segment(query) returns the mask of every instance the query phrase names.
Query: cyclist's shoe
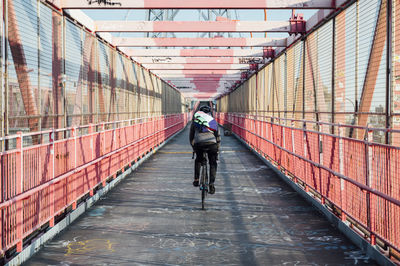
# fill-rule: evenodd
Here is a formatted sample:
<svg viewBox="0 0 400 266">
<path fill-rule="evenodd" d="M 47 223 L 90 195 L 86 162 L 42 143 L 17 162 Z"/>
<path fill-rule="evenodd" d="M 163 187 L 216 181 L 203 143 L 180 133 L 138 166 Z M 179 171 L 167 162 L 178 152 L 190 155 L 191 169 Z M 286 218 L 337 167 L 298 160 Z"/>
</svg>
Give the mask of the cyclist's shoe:
<svg viewBox="0 0 400 266">
<path fill-rule="evenodd" d="M 193 185 L 194 187 L 198 187 L 199 185 L 199 180 L 198 179 L 193 181 Z"/>
<path fill-rule="evenodd" d="M 214 194 L 215 192 L 215 188 L 214 184 L 210 184 L 209 187 L 209 192 L 210 194 Z"/>
</svg>

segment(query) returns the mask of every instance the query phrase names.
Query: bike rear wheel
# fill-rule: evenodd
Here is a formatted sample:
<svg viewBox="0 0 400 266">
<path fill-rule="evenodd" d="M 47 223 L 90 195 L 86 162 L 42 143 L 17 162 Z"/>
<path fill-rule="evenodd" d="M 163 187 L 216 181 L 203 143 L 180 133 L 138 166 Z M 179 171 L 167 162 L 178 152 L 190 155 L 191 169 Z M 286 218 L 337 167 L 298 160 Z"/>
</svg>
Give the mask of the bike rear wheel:
<svg viewBox="0 0 400 266">
<path fill-rule="evenodd" d="M 206 194 L 205 190 L 206 190 L 204 186 L 202 190 L 201 190 L 202 204 L 201 202 L 202 206 L 202 210 L 206 209 L 205 208 L 205 192 Z"/>
<path fill-rule="evenodd" d="M 207 168 L 205 164 L 201 169 L 200 187 L 201 193 L 201 198 L 202 210 L 206 209 L 205 208 L 205 199 L 208 188 L 207 185 Z"/>
</svg>

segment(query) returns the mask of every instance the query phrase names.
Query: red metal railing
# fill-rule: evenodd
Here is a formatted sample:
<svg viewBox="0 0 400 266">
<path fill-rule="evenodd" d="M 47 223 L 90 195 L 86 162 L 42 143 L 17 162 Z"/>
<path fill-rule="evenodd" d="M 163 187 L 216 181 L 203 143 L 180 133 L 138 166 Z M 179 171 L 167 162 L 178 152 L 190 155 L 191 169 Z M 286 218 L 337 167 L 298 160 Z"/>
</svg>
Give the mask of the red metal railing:
<svg viewBox="0 0 400 266">
<path fill-rule="evenodd" d="M 83 126 L 78 128 L 61 129 L 11 136 L 1 139 L 16 143 L 16 148 L 0 153 L 1 166 L 0 199 L 0 210 L 1 238 L 0 249 L 2 253 L 16 245 L 18 251 L 22 251 L 23 239 L 49 221 L 49 226 L 54 226 L 54 217 L 70 206 L 75 209 L 78 200 L 88 193 L 93 196 L 93 189 L 101 183 L 105 185 L 107 179 L 112 176 L 116 178 L 116 173 L 132 163 L 163 142 L 186 125 L 188 120 L 188 114 L 178 114 L 165 116 Z M 28 139 L 35 135 L 42 136 L 43 144 L 24 147 L 24 138 Z M 54 135 L 69 132 L 69 138 L 54 140 Z M 78 130 L 87 131 L 87 134 L 77 135 Z M 122 124 L 129 125 L 117 128 L 116 124 Z M 104 127 L 114 125 L 111 130 Z M 43 136 L 49 136 L 46 142 Z"/>
<path fill-rule="evenodd" d="M 336 211 L 343 221 L 349 221 L 359 226 L 359 232 L 370 241 L 372 245 L 376 245 L 376 238 L 392 248 L 399 253 L 400 247 L 400 147 L 396 147 L 372 142 L 372 133 L 370 129 L 365 128 L 368 137 L 364 140 L 359 140 L 343 137 L 343 133 L 335 135 L 310 130 L 291 127 L 273 123 L 273 121 L 262 121 L 266 118 L 257 119 L 253 116 L 243 114 L 223 113 L 218 113 L 216 117 L 220 124 L 231 124 L 232 131 L 262 155 L 271 161 L 295 182 L 300 184 L 323 204 L 328 203 L 331 209 Z M 334 125 L 339 127 L 339 132 L 344 132 L 342 126 Z"/>
</svg>

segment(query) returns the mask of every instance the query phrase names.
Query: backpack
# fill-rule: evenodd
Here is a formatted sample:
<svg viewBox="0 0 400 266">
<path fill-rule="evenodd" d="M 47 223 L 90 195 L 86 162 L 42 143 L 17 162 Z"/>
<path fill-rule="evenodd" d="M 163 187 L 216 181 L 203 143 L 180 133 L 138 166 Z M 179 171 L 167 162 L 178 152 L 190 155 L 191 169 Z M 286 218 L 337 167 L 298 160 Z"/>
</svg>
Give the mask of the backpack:
<svg viewBox="0 0 400 266">
<path fill-rule="evenodd" d="M 193 120 L 194 125 L 198 130 L 200 133 L 211 132 L 217 131 L 218 129 L 217 123 L 215 119 L 211 116 L 201 111 L 199 111 L 195 113 Z"/>
</svg>

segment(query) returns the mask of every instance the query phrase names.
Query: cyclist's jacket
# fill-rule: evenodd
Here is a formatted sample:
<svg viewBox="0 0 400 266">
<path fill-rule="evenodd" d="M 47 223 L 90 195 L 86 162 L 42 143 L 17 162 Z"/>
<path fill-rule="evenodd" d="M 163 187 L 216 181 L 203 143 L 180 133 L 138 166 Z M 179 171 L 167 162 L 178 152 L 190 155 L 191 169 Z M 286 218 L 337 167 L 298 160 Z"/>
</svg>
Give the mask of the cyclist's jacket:
<svg viewBox="0 0 400 266">
<path fill-rule="evenodd" d="M 201 111 L 195 112 L 190 130 L 190 142 L 192 146 L 197 145 L 205 145 L 219 143 L 220 141 L 220 135 L 219 135 L 217 122 L 215 121 L 213 117 Z"/>
</svg>

